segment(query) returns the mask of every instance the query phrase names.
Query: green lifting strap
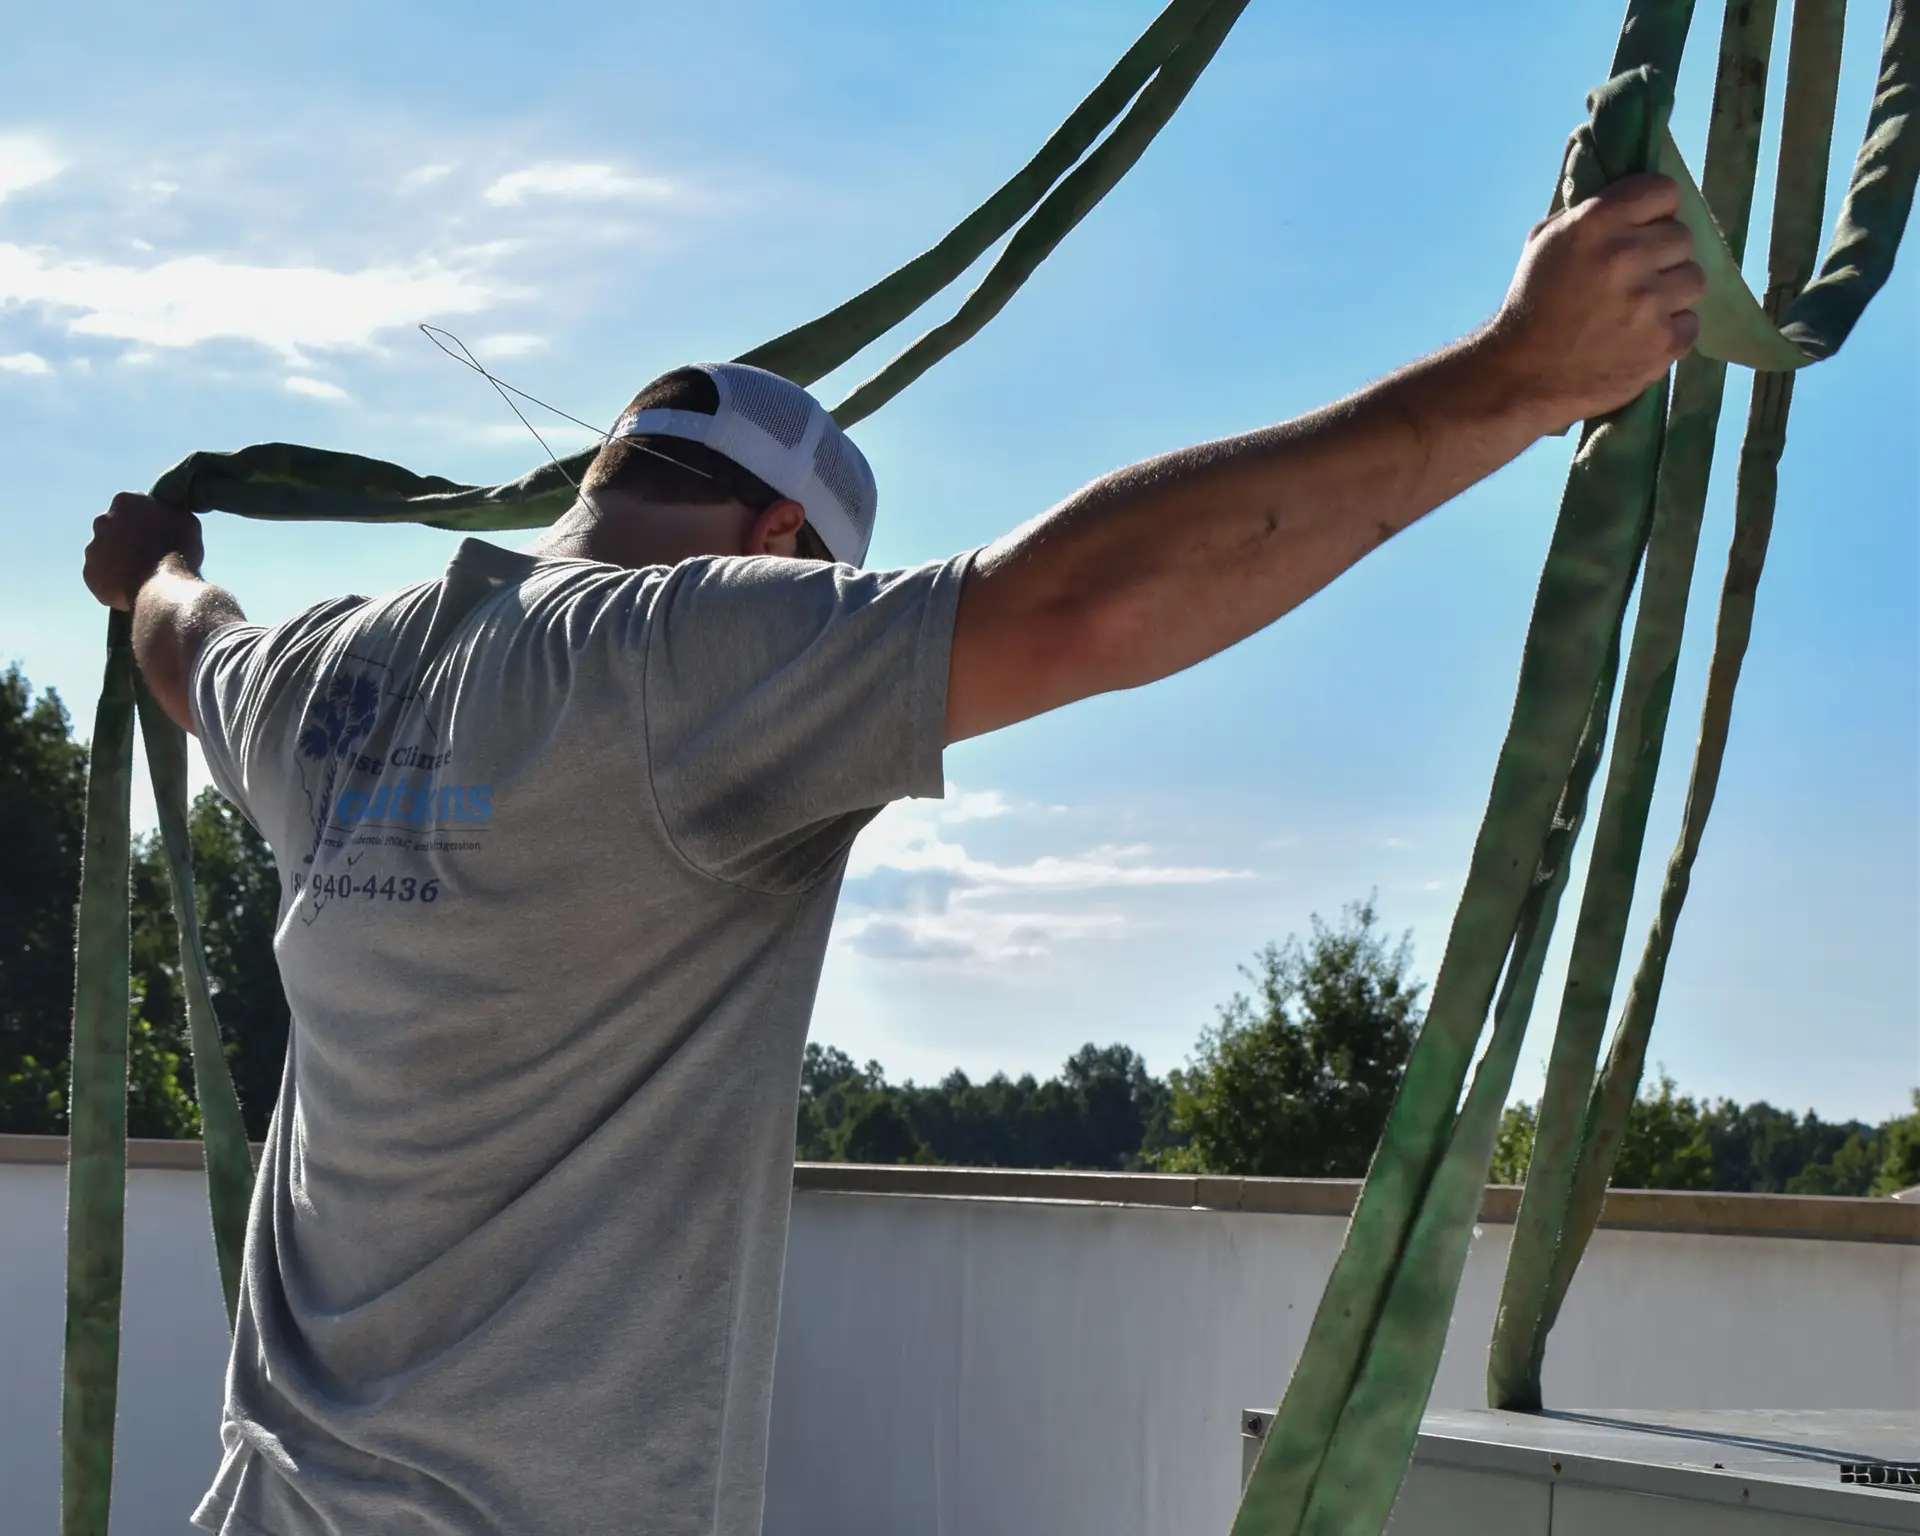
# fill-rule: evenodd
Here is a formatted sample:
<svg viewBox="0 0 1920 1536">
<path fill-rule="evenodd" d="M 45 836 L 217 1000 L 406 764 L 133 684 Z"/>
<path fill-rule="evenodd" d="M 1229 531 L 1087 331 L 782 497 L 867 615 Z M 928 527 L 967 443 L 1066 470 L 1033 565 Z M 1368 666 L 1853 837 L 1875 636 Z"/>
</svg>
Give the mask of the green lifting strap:
<svg viewBox="0 0 1920 1536">
<path fill-rule="evenodd" d="M 1833 353 L 1889 271 L 1913 196 L 1912 43 L 1902 0 L 1894 0 L 1880 89 L 1837 236 L 1820 278 L 1800 291 L 1811 266 L 1823 186 L 1805 168 L 1825 160 L 1833 105 L 1805 106 L 1817 87 L 1790 93 L 1778 205 L 1813 210 L 1798 279 L 1785 280 L 1777 254 L 1766 307 L 1758 303 L 1667 132 L 1659 72 L 1677 69 L 1691 5 L 1631 6 L 1615 66 L 1641 65 L 1594 94 L 1592 121 L 1572 142 L 1560 201 L 1577 202 L 1604 180 L 1644 167 L 1675 174 L 1709 285 L 1698 348 L 1679 372 L 1671 411 L 1656 392 L 1587 431 L 1576 457 L 1530 628 L 1514 717 L 1427 1020 L 1300 1361 L 1244 1495 L 1235 1536 L 1377 1531 L 1391 1510 L 1441 1354 L 1499 1114 L 1598 752 L 1648 505 L 1667 508 L 1659 602 L 1676 590 L 1682 616 L 1725 361 L 1758 368 L 1753 423 L 1742 465 L 1739 512 L 1693 793 L 1655 932 L 1609 1066 L 1587 1109 L 1567 1237 L 1541 1280 L 1543 1329 L 1550 1326 L 1596 1214 L 1639 1073 L 1668 941 L 1712 792 L 1771 512 L 1773 477 L 1793 370 Z M 1634 799 L 1653 764 L 1636 759 L 1662 727 L 1672 674 L 1658 658 L 1676 614 L 1636 627 L 1639 666 L 1630 668 L 1631 738 L 1616 744 L 1608 798 Z M 1758 136 L 1759 94 L 1722 104 L 1753 119 L 1721 123 L 1717 147 L 1734 168 L 1708 180 L 1740 246 L 1750 194 L 1733 188 Z M 1836 0 L 1802 0 L 1794 58 L 1837 55 Z M 1754 6 L 1736 0 L 1724 49 L 1738 66 L 1753 54 Z M 1465 1069 L 1503 963 L 1506 971 L 1489 1044 L 1463 1103 Z M 1555 815 L 1542 821 L 1553 763 L 1564 763 Z M 1572 699 L 1589 697 L 1580 679 L 1592 679 L 1587 713 L 1574 746 Z M 1529 693 L 1550 669 L 1560 670 L 1554 700 Z M 1638 840 L 1615 833 L 1613 847 L 1637 867 Z M 1624 152 L 1639 118 L 1646 132 L 1638 158 Z"/>
<path fill-rule="evenodd" d="M 1539 1408 L 1547 1337 L 1597 1220 L 1640 1078 L 1667 955 L 1712 802 L 1771 519 L 1792 379 L 1785 369 L 1757 374 L 1736 492 L 1736 523 L 1695 764 L 1680 837 L 1604 1073 L 1596 1083 L 1593 1070 L 1612 997 L 1661 749 L 1718 416 L 1720 380 L 1690 375 L 1684 362 L 1679 373 L 1659 503 L 1614 752 L 1528 1174 L 1488 1359 L 1489 1402 L 1499 1408 Z M 1920 52 L 1907 0 L 1894 0 L 1883 45 L 1879 81 L 1864 140 L 1826 259 L 1814 281 L 1844 23 L 1844 0 L 1800 0 L 1794 12 L 1766 307 L 1805 362 L 1833 355 L 1891 269 L 1920 173 Z M 1710 137 L 1708 189 L 1744 241 L 1772 21 L 1771 6 L 1732 0 L 1723 39 L 1714 128 L 1726 124 L 1727 184 L 1714 188 L 1714 140 Z"/>
<path fill-rule="evenodd" d="M 112 1475 L 123 1260 L 128 1027 L 130 975 L 129 812 L 135 697 L 131 615 L 115 612 L 109 616 L 106 665 L 90 748 L 76 953 L 74 1021 L 70 1057 L 66 1289 L 61 1441 L 63 1531 L 106 1534 Z"/>
<path fill-rule="evenodd" d="M 886 333 L 957 279 L 998 240 L 1008 233 L 1088 150 L 1117 115 L 1215 7 L 1214 0 L 1174 0 L 1023 168 L 933 247 L 835 309 L 742 355 L 738 361 L 769 370 L 805 387 L 845 363 L 877 337 Z"/>
<path fill-rule="evenodd" d="M 921 338 L 832 410 L 843 428 L 857 422 L 981 328 L 1059 243 L 1123 176 L 1174 113 L 1245 7 L 1247 0 L 1175 0 L 1031 162 L 936 245 L 853 299 L 802 327 L 742 354 L 740 360 L 807 384 L 850 359 L 948 286 L 1025 214 L 1001 256 L 954 317 Z M 465 484 L 360 455 L 282 443 L 264 443 L 230 452 L 196 452 L 169 469 L 152 488 L 155 497 L 197 512 L 214 510 L 264 520 L 418 523 L 469 534 L 548 527 L 569 508 L 595 449 L 587 449 L 495 486 Z M 1089 146 L 1132 97 L 1132 108 L 1076 167 L 1069 158 Z M 1059 179 L 1049 193 L 1042 176 Z"/>
<path fill-rule="evenodd" d="M 1694 352 L 1677 367 L 1635 629 L 1619 706 L 1617 734 L 1591 854 L 1521 1209 L 1518 1215 L 1488 1366 L 1489 1402 L 1501 1408 L 1538 1407 L 1537 1369 L 1527 1365 L 1544 1336 L 1539 1317 L 1545 1301 L 1545 1271 L 1571 1179 L 1581 1124 L 1606 1018 L 1611 974 L 1618 965 L 1677 665 L 1726 374 L 1726 365 Z M 1702 184 L 1735 258 L 1743 250 L 1757 162 L 1774 12 L 1773 0 L 1727 0 Z"/>
<path fill-rule="evenodd" d="M 1524 649 L 1512 718 L 1425 1021 L 1300 1358 L 1242 1498 L 1233 1536 L 1378 1532 L 1391 1511 L 1439 1361 L 1497 1130 L 1544 949 L 1549 909 L 1561 886 L 1607 712 L 1621 624 L 1646 537 L 1666 404 L 1664 379 L 1616 413 L 1586 425 L 1570 471 Z M 1652 166 L 1669 103 L 1658 73 L 1644 65 L 1616 76 L 1590 97 L 1592 116 L 1570 142 L 1563 185 L 1568 203 L 1579 203 L 1612 181 Z M 1462 1104 L 1468 1070 L 1504 968 L 1511 976 L 1493 1036 Z"/>
<path fill-rule="evenodd" d="M 1697 309 L 1702 324 L 1695 350 L 1703 356 L 1765 372 L 1790 372 L 1833 355 L 1890 272 L 1913 201 L 1920 140 L 1913 118 L 1920 85 L 1920 50 L 1906 0 L 1893 0 L 1884 44 L 1880 82 L 1868 128 L 1830 252 L 1818 278 L 1796 293 L 1776 322 L 1746 285 L 1739 264 L 1668 130 L 1662 129 L 1654 168 L 1677 180 L 1681 194 L 1679 217 L 1695 235 L 1695 257 L 1707 271 L 1707 292 Z M 1805 169 L 1781 182 L 1786 204 L 1805 211 L 1816 250 L 1846 0 L 1812 0 L 1796 8 L 1795 43 L 1807 37 L 1808 67 L 1825 70 L 1824 112 L 1812 108 L 1798 124 L 1790 105 L 1782 168 L 1802 160 Z"/>
<path fill-rule="evenodd" d="M 1805 4 L 1795 13 L 1769 269 L 1768 308 L 1811 351 L 1830 356 L 1889 274 L 1920 171 L 1920 44 L 1906 0 L 1896 0 L 1889 19 L 1874 107 L 1832 242 L 1818 277 L 1807 283 L 1817 251 L 1832 111 L 1837 88 L 1842 23 L 1837 0 Z M 1771 525 L 1794 377 L 1789 373 L 1756 375 L 1736 484 L 1735 518 L 1696 753 L 1677 846 L 1669 864 L 1656 915 L 1602 1074 L 1582 1115 L 1579 1159 L 1545 1283 L 1528 1385 L 1537 1400 L 1543 1346 L 1597 1220 L 1640 1077 L 1668 955 L 1717 784 Z"/>
<path fill-rule="evenodd" d="M 253 1171 L 237 1099 L 222 1051 L 195 910 L 187 819 L 184 734 L 158 710 L 137 674 L 126 614 L 109 618 L 107 670 L 94 725 L 80 909 L 69 1108 L 67 1319 L 62 1398 L 62 1536 L 108 1536 L 123 1262 L 129 915 L 127 888 L 132 724 L 137 711 L 146 743 L 179 932 L 195 1078 L 204 1134 L 217 1262 L 230 1323 L 235 1315 Z M 1140 157 L 1184 100 L 1244 9 L 1248 0 L 1173 0 L 1025 167 L 929 251 L 827 314 L 748 353 L 743 359 L 807 384 L 839 366 L 946 288 L 1010 229 L 1007 247 L 954 317 L 921 337 L 834 410 L 842 426 L 860 420 L 981 329 Z M 570 507 L 592 449 L 497 486 L 467 485 L 358 455 L 271 442 L 228 453 L 195 453 L 159 477 L 152 494 L 178 507 L 284 521 L 412 522 L 469 533 L 549 526 Z"/>
</svg>

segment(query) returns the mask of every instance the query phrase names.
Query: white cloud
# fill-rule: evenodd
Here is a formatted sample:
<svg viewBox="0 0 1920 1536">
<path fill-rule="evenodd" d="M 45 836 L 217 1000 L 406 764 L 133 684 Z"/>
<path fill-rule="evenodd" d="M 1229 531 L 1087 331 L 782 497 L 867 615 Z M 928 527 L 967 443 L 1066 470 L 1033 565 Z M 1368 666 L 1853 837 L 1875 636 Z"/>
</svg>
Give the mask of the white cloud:
<svg viewBox="0 0 1920 1536">
<path fill-rule="evenodd" d="M 39 354 L 29 351 L 0 355 L 0 371 L 31 375 L 45 375 L 52 371 L 50 363 Z"/>
<path fill-rule="evenodd" d="M 964 791 L 949 780 L 945 785 L 944 798 L 938 803 L 937 820 L 944 825 L 965 821 L 995 819 L 1007 815 L 1013 807 L 998 791 Z"/>
<path fill-rule="evenodd" d="M 499 177 L 484 190 L 485 200 L 498 206 L 517 206 L 531 197 L 553 197 L 577 200 L 637 200 L 658 201 L 671 197 L 677 188 L 664 178 L 628 175 L 605 163 L 544 162 Z"/>
<path fill-rule="evenodd" d="M 876 918 L 860 923 L 848 941 L 855 951 L 870 958 L 912 960 L 966 960 L 975 957 L 975 946 L 953 935 L 916 933 L 909 925 L 895 920 Z"/>
<path fill-rule="evenodd" d="M 1249 878 L 1249 870 L 1152 862 L 1147 848 L 1103 846 L 1069 858 L 1048 854 L 1015 864 L 980 859 L 946 834 L 952 826 L 1009 816 L 1014 808 L 995 792 L 962 793 L 950 784 L 946 802 L 902 802 L 889 807 L 863 832 L 850 857 L 838 936 L 856 952 L 873 959 L 993 962 L 1041 956 L 1062 942 L 1124 930 L 1126 917 L 1114 911 L 1060 910 L 1058 900 L 1169 887 L 1200 885 Z"/>
<path fill-rule="evenodd" d="M 296 375 L 287 377 L 283 382 L 286 389 L 293 393 L 330 401 L 342 401 L 348 398 L 347 392 L 339 386 L 330 382 L 310 377 Z"/>
<path fill-rule="evenodd" d="M 195 255 L 142 267 L 85 259 L 66 259 L 14 244 L 0 244 L 0 304 L 36 304 L 79 313 L 69 323 L 69 331 L 162 348 L 181 348 L 219 339 L 254 342 L 298 363 L 306 350 L 365 349 L 383 332 L 431 317 L 482 311 L 505 294 L 472 274 L 427 261 L 343 271 L 311 266 L 265 267 Z"/>
<path fill-rule="evenodd" d="M 960 844 L 947 839 L 940 829 L 951 822 L 977 819 L 979 812 L 964 806 L 949 818 L 937 804 L 900 802 L 888 807 L 861 835 L 850 857 L 847 879 L 856 880 L 902 874 L 944 875 L 972 889 L 1085 891 L 1140 886 L 1201 884 L 1248 877 L 1250 872 L 1206 866 L 1160 865 L 1142 861 L 1150 850 L 1140 847 L 1101 846 L 1071 859 L 1046 854 L 1022 864 L 999 864 L 975 858 Z"/>
<path fill-rule="evenodd" d="M 1116 914 L 996 913 L 963 909 L 938 918 L 877 916 L 856 919 L 844 929 L 844 941 L 857 953 L 869 959 L 907 961 L 942 961 L 980 964 L 1046 957 L 1059 943 L 1119 932 L 1125 920 Z"/>
<path fill-rule="evenodd" d="M 43 139 L 32 133 L 0 134 L 0 202 L 12 194 L 51 180 L 65 168 L 65 163 Z"/>
<path fill-rule="evenodd" d="M 546 339 L 537 335 L 521 333 L 502 333 L 478 338 L 473 344 L 473 350 L 477 356 L 494 359 L 521 357 L 544 348 L 547 344 Z"/>
</svg>

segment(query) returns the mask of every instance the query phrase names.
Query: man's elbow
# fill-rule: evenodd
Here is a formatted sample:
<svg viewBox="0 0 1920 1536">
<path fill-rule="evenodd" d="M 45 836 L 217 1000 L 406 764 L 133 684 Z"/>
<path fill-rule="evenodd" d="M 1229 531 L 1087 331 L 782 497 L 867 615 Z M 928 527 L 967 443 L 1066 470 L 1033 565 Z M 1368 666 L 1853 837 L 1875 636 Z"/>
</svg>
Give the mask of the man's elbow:
<svg viewBox="0 0 1920 1536">
<path fill-rule="evenodd" d="M 133 638 L 136 661 L 151 693 L 171 720 L 191 734 L 195 731 L 191 707 L 192 672 L 204 646 L 219 630 L 244 621 L 244 613 L 230 594 L 193 576 L 186 580 L 161 578 L 144 585 L 135 601 Z"/>
<path fill-rule="evenodd" d="M 148 615 L 140 604 L 136 609 L 133 641 L 135 660 L 149 694 L 173 722 L 191 734 L 195 731 L 190 701 L 192 669 L 207 636 L 196 626 L 177 624 L 175 614 Z"/>
<path fill-rule="evenodd" d="M 191 707 L 190 680 L 193 657 L 183 657 L 172 647 L 152 647 L 144 650 L 136 644 L 135 656 L 146 688 L 166 716 L 187 733 L 196 734 Z"/>
<path fill-rule="evenodd" d="M 187 734 L 198 736 L 191 709 L 190 692 L 183 680 L 179 686 L 171 688 L 164 694 L 157 692 L 155 696 L 164 713 Z"/>
</svg>

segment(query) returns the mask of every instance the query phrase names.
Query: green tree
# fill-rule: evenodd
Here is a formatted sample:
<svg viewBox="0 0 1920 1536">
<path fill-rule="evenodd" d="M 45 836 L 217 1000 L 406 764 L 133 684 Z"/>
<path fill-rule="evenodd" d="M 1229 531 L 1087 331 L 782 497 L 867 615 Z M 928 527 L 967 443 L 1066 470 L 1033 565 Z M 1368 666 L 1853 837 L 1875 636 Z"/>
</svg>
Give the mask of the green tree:
<svg viewBox="0 0 1920 1536">
<path fill-rule="evenodd" d="M 290 1014 L 272 947 L 280 913 L 281 882 L 273 854 L 264 840 L 229 801 L 208 787 L 192 802 L 190 824 L 196 892 L 215 1005 L 249 1138 L 263 1140 L 278 1096 L 290 1028 Z"/>
<path fill-rule="evenodd" d="M 64 1134 L 73 977 L 74 917 L 84 825 L 87 751 L 72 739 L 69 717 L 52 690 L 37 698 L 17 666 L 0 675 L 0 846 L 7 847 L 9 879 L 0 883 L 0 1131 Z M 279 907 L 278 873 L 264 842 L 223 799 L 207 789 L 189 811 L 197 895 L 222 1031 L 250 1135 L 262 1137 L 275 1100 L 286 1043 L 288 1014 L 271 948 Z M 199 1134 L 169 884 L 157 836 L 135 839 L 130 868 L 129 1134 L 177 1138 Z"/>
<path fill-rule="evenodd" d="M 192 1092 L 191 1066 L 184 1043 L 175 1039 L 171 1029 L 158 1027 L 145 1015 L 147 999 L 137 979 L 130 995 L 127 1128 L 129 1135 L 167 1139 L 196 1138 L 201 1130 L 197 1104 Z"/>
<path fill-rule="evenodd" d="M 1807 1192 L 1866 1193 L 1866 1184 L 1845 1188 L 1851 1176 L 1834 1164 L 1851 1138 L 1874 1139 L 1875 1129 L 1862 1122 L 1826 1122 L 1810 1109 L 1804 1118 L 1760 1100 L 1744 1106 L 1724 1098 L 1701 1111 L 1712 1160 L 1712 1188 L 1737 1192 L 1777 1193 L 1798 1187 Z M 1819 1165 L 1826 1165 L 1823 1173 L 1812 1172 Z M 1848 1164 L 1856 1160 L 1856 1154 L 1849 1153 Z"/>
<path fill-rule="evenodd" d="M 1090 1041 L 1066 1061 L 1059 1080 L 1070 1107 L 1068 1158 L 1060 1166 L 1116 1170 L 1141 1167 L 1156 1154 L 1176 1146 L 1179 1137 L 1171 1125 L 1173 1095 L 1169 1086 L 1149 1073 L 1144 1058 L 1121 1043 L 1097 1048 Z"/>
<path fill-rule="evenodd" d="M 1225 1173 L 1324 1177 L 1362 1175 L 1371 1159 L 1421 1022 L 1421 983 L 1410 979 L 1411 936 L 1391 946 L 1378 930 L 1376 909 L 1370 900 L 1347 907 L 1337 928 L 1313 917 L 1309 939 L 1265 946 L 1247 974 L 1254 995 L 1237 994 L 1219 1010 L 1217 1024 L 1204 1032 L 1188 1069 L 1172 1073 L 1172 1125 L 1190 1138 L 1187 1145 L 1159 1156 L 1159 1166 Z"/>
<path fill-rule="evenodd" d="M 1630 1112 L 1611 1182 L 1615 1188 L 1704 1189 L 1711 1188 L 1712 1165 L 1702 1108 L 1693 1098 L 1677 1096 L 1675 1082 L 1663 1072 L 1652 1088 L 1643 1087 Z M 1516 1102 L 1505 1109 L 1497 1135 L 1490 1176 L 1493 1183 L 1524 1184 L 1531 1157 L 1537 1125 L 1537 1106 Z"/>
<path fill-rule="evenodd" d="M 68 715 L 56 693 L 48 690 L 35 699 L 30 683 L 15 665 L 0 675 L 0 847 L 6 848 L 7 878 L 0 881 L 0 1130 L 47 1133 L 64 1131 L 64 1092 L 71 1019 L 74 922 L 83 836 L 87 754 L 71 737 Z"/>
<path fill-rule="evenodd" d="M 1152 1076 L 1139 1054 L 1123 1044 L 1100 1047 L 1088 1042 L 1067 1059 L 1058 1076 L 1039 1082 L 1030 1073 L 1011 1079 L 1001 1073 L 977 1084 L 957 1070 L 930 1088 L 907 1084 L 895 1091 L 917 1136 L 939 1162 L 975 1166 L 1046 1167 L 1119 1170 L 1144 1166 L 1147 1152 L 1171 1139 L 1167 1123 L 1171 1095 L 1166 1083 Z"/>
<path fill-rule="evenodd" d="M 901 1100 L 902 1090 L 889 1086 L 878 1061 L 858 1068 L 846 1053 L 838 1049 L 809 1042 L 804 1054 L 795 1153 L 800 1160 L 893 1163 L 935 1161 L 910 1124 Z"/>
<path fill-rule="evenodd" d="M 1537 1129 L 1537 1112 L 1534 1104 L 1514 1103 L 1505 1108 L 1497 1132 L 1489 1175 L 1490 1182 L 1505 1185 L 1524 1184 Z"/>
<path fill-rule="evenodd" d="M 1072 1117 L 1071 1095 L 1053 1078 L 1043 1084 L 1030 1073 L 1012 1079 L 1000 1072 L 979 1083 L 957 1068 L 935 1085 L 923 1088 L 908 1083 L 901 1092 L 910 1101 L 909 1116 L 933 1156 L 943 1163 L 985 1167 L 1058 1167 L 1069 1157 L 1067 1123 Z"/>
<path fill-rule="evenodd" d="M 869 1063 L 872 1080 L 844 1051 L 810 1041 L 805 1048 L 796 1134 L 796 1158 L 805 1161 L 843 1161 L 844 1128 L 851 1113 L 872 1089 L 873 1081 L 885 1082 L 877 1063 Z"/>
<path fill-rule="evenodd" d="M 1612 1181 L 1615 1188 L 1701 1190 L 1712 1188 L 1713 1159 L 1701 1106 L 1692 1097 L 1676 1095 L 1674 1081 L 1663 1072 L 1651 1093 L 1643 1090 L 1631 1108 L 1627 1132 L 1623 1135 Z"/>
<path fill-rule="evenodd" d="M 1807 1165 L 1787 1181 L 1787 1193 L 1837 1196 L 1864 1196 L 1872 1193 L 1883 1158 L 1881 1139 L 1878 1134 L 1870 1131 L 1852 1133 L 1830 1157 Z"/>
<path fill-rule="evenodd" d="M 805 1050 L 796 1131 L 797 1157 L 814 1161 L 913 1161 L 975 1166 L 1116 1169 L 1145 1167 L 1148 1153 L 1174 1141 L 1166 1120 L 1171 1095 L 1166 1083 L 1152 1076 L 1139 1054 L 1124 1045 L 1084 1045 L 1067 1060 L 1058 1076 L 1041 1082 L 1028 1073 L 1012 1080 L 1002 1073 L 978 1084 L 957 1070 L 934 1085 L 889 1084 L 877 1061 L 860 1068 L 843 1050 L 811 1042 Z"/>
<path fill-rule="evenodd" d="M 279 914 L 280 880 L 271 851 L 242 815 L 214 789 L 206 788 L 188 809 L 196 902 L 228 1069 L 233 1074 L 249 1138 L 263 1140 L 277 1096 L 289 1028 L 289 1014 L 272 949 Z M 145 996 L 138 1015 L 151 1030 L 158 1054 L 138 1069 L 158 1071 L 161 1061 L 171 1059 L 190 1102 L 194 1090 L 179 963 L 178 939 L 163 851 L 157 833 L 136 840 L 131 880 L 133 921 L 131 961 L 137 992 Z M 148 1093 L 130 1086 L 129 1134 L 163 1136 L 198 1135 L 197 1110 L 191 1127 L 143 1118 L 135 1103 L 168 1104 L 171 1096 L 156 1086 Z"/>
<path fill-rule="evenodd" d="M 1920 1186 L 1920 1089 L 1915 1089 L 1912 1098 L 1914 1113 L 1891 1120 L 1881 1129 L 1883 1159 L 1872 1188 L 1873 1194 L 1888 1195 Z"/>
<path fill-rule="evenodd" d="M 199 1128 L 179 972 L 178 948 L 165 860 L 157 833 L 135 838 L 130 861 L 130 900 L 131 904 L 128 1134 L 137 1137 L 178 1138 L 198 1136 Z"/>
<path fill-rule="evenodd" d="M 916 1136 L 904 1112 L 893 1096 L 881 1091 L 867 1094 L 851 1111 L 839 1141 L 841 1159 L 849 1162 L 893 1164 L 926 1161 L 926 1149 Z"/>
<path fill-rule="evenodd" d="M 19 1134 L 65 1134 L 66 1059 L 62 1059 L 49 1066 L 30 1054 L 22 1055 L 0 1067 L 0 1132 Z"/>
</svg>

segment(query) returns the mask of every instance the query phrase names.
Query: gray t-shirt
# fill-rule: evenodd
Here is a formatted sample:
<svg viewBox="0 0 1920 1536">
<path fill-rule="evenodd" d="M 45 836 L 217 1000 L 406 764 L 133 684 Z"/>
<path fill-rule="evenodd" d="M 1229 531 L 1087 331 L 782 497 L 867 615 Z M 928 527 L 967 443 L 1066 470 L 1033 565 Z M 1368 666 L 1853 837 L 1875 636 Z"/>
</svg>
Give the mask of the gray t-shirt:
<svg viewBox="0 0 1920 1536">
<path fill-rule="evenodd" d="M 227 1383 L 223 1465 L 195 1523 L 245 1536 L 758 1533 L 802 1051 L 847 850 L 859 829 L 889 800 L 942 793 L 943 717 L 954 614 L 968 557 L 900 573 L 764 559 L 695 559 L 666 570 L 536 558 L 465 540 L 443 578 L 372 600 L 342 598 L 272 629 L 235 625 L 210 640 L 193 673 L 193 708 L 212 777 L 272 844 L 283 882 L 275 949 L 293 1020 L 285 1074 L 250 1213 L 241 1305 Z"/>
</svg>

